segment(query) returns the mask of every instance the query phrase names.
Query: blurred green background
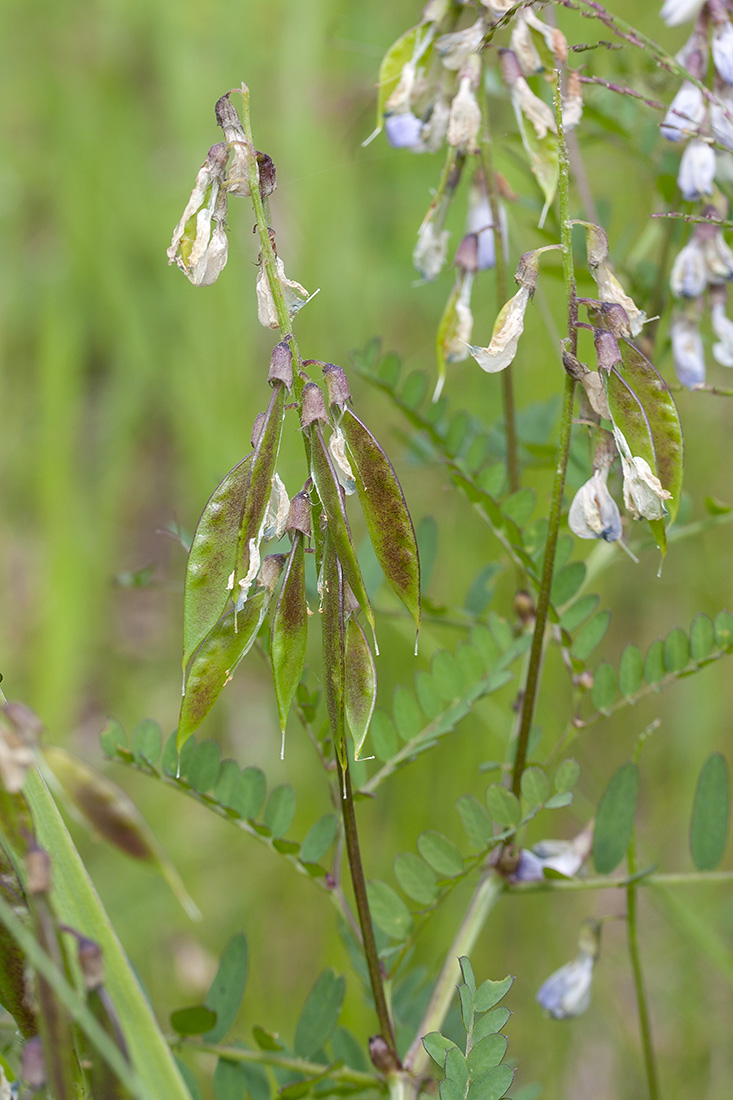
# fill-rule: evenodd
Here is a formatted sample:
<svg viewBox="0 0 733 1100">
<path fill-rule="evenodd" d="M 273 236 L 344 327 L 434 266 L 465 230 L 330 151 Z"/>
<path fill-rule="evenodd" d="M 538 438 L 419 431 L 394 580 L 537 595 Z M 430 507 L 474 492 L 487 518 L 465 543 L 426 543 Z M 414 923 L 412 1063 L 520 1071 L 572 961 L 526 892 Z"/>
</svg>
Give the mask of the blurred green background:
<svg viewBox="0 0 733 1100">
<path fill-rule="evenodd" d="M 271 209 L 288 275 L 320 293 L 299 316 L 296 328 L 303 354 L 343 364 L 376 335 L 412 369 L 434 370 L 434 333 L 453 279 L 449 271 L 430 286 L 417 286 L 409 256 L 438 174 L 440 160 L 361 143 L 374 128 L 375 80 L 383 51 L 420 13 L 416 3 L 347 4 L 332 0 L 209 0 L 98 0 L 97 4 L 4 1 L 0 68 L 2 102 L 0 370 L 0 662 L 6 693 L 39 711 L 53 739 L 104 767 L 97 737 L 109 713 L 129 728 L 146 715 L 174 729 L 180 697 L 181 596 L 186 556 L 170 531 L 191 530 L 211 490 L 248 449 L 251 423 L 266 401 L 266 374 L 273 338 L 256 320 L 253 218 L 245 203 L 230 203 L 230 264 L 214 288 L 196 289 L 166 263 L 165 251 L 207 148 L 219 139 L 212 107 L 221 93 L 245 80 L 251 89 L 255 140 L 275 161 L 279 178 Z M 168 789 L 119 769 L 107 769 L 137 800 L 182 873 L 206 920 L 192 927 L 161 881 L 72 827 L 106 905 L 164 1023 L 170 1010 L 201 997 L 229 935 L 246 929 L 253 954 L 250 988 L 239 1026 L 244 1038 L 256 1022 L 291 1037 L 298 1008 L 323 965 L 347 965 L 330 907 L 302 880 L 245 837 Z M 621 921 L 607 925 L 592 1010 L 571 1026 L 546 1021 L 532 998 L 542 979 L 574 954 L 577 928 L 584 915 L 623 912 L 621 896 L 510 897 L 493 916 L 473 960 L 478 976 L 519 975 L 511 995 L 510 1052 L 520 1063 L 517 1085 L 540 1080 L 548 1097 L 589 1100 L 643 1096 L 636 1018 Z M 642 938 L 665 1096 L 728 1097 L 733 1064 L 730 1033 L 733 912 L 727 887 L 676 894 L 674 907 L 642 897 Z M 688 870 L 687 821 L 697 773 L 708 752 L 730 746 L 731 672 L 723 661 L 693 680 L 593 728 L 576 746 L 583 766 L 582 798 L 557 820 L 557 833 L 568 837 L 590 813 L 614 768 L 629 758 L 636 735 L 659 713 L 663 724 L 644 753 L 640 862 Z M 679 154 L 658 139 L 659 114 L 594 89 L 580 138 L 590 182 L 619 272 L 642 290 L 655 282 L 663 229 L 647 220 L 673 182 Z M 454 737 L 384 786 L 377 804 L 360 808 L 368 875 L 389 878 L 391 860 L 426 828 L 442 829 L 462 843 L 454 798 L 485 787 L 477 765 L 501 753 L 511 726 L 512 688 L 467 719 Z M 635 566 L 618 551 L 597 584 L 614 618 L 599 655 L 616 661 L 627 640 L 645 647 L 660 634 L 731 603 L 730 528 L 723 526 L 671 548 L 661 580 L 651 551 Z M 433 515 L 441 532 L 428 595 L 439 605 L 462 606 L 473 577 L 498 554 L 497 544 L 441 471 L 421 465 L 404 442 L 405 426 L 386 399 L 351 375 L 355 407 L 381 438 L 396 465 L 416 521 Z M 292 781 L 300 797 L 294 837 L 331 807 L 313 752 L 293 723 L 281 764 L 275 707 L 264 664 L 253 653 L 204 729 L 242 763 L 262 766 L 271 785 Z M 684 393 L 678 398 L 686 436 L 688 515 L 703 519 L 705 495 L 730 501 L 730 406 L 726 400 Z M 564 326 L 557 265 L 549 263 L 514 367 L 519 405 L 550 400 L 562 386 L 556 335 Z M 499 166 L 520 198 L 510 207 L 511 269 L 522 252 L 552 238 L 535 230 L 540 201 L 523 161 L 506 101 L 492 99 Z M 414 661 L 409 627 L 390 618 L 381 629 L 380 701 L 461 633 L 427 623 Z M 580 55 L 581 62 L 668 102 L 676 83 L 630 50 Z M 493 420 L 501 415 L 499 385 L 469 362 L 452 369 L 445 390 L 452 403 Z M 548 748 L 568 718 L 568 678 L 554 653 L 549 657 L 537 717 Z M 418 961 L 436 970 L 467 894 L 460 891 L 417 946 Z M 654 5 L 610 4 L 674 50 L 685 37 L 660 25 Z M 474 339 L 487 344 L 496 310 L 492 274 L 478 279 Z M 352 979 L 347 998 L 346 1021 L 364 1038 L 375 1025 Z M 283 452 L 282 473 L 292 494 L 305 478 L 297 439 Z M 573 43 L 609 36 L 593 24 L 562 12 L 559 19 Z M 673 370 L 663 322 L 655 361 L 669 379 Z M 495 608 L 508 615 L 514 578 L 499 580 Z M 540 515 L 548 498 L 548 475 L 531 471 Z M 152 585 L 136 589 L 119 581 L 149 565 Z M 450 221 L 457 244 L 463 214 Z M 676 223 L 673 250 L 687 236 Z"/>
</svg>

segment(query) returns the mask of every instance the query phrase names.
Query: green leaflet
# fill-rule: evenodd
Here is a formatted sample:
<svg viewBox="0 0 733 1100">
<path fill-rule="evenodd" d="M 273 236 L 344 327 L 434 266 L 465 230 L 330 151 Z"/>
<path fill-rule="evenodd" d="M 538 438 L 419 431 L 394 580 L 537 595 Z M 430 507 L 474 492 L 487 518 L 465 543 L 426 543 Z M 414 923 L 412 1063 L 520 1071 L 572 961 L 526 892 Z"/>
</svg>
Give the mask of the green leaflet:
<svg viewBox="0 0 733 1100">
<path fill-rule="evenodd" d="M 662 484 L 673 496 L 667 503 L 670 524 L 674 521 L 679 507 L 683 474 L 683 441 L 680 421 L 675 403 L 664 381 L 654 367 L 638 348 L 626 339 L 620 339 L 619 344 L 623 360 L 623 368 L 616 366 L 618 373 L 633 389 L 643 407 L 652 437 L 656 459 L 656 472 Z"/>
<path fill-rule="evenodd" d="M 294 1041 L 294 1051 L 300 1058 L 313 1058 L 335 1030 L 340 1015 L 345 993 L 345 978 L 331 969 L 327 969 L 320 975 L 308 996 L 297 1024 Z"/>
<path fill-rule="evenodd" d="M 596 869 L 599 874 L 609 874 L 619 865 L 625 855 L 632 837 L 638 792 L 639 779 L 638 766 L 633 763 L 627 763 L 619 768 L 610 781 L 601 799 L 597 814 L 593 842 L 593 857 Z"/>
<path fill-rule="evenodd" d="M 311 460 L 311 471 L 318 495 L 327 517 L 329 537 L 334 553 L 338 556 L 344 579 L 348 584 L 374 632 L 374 617 L 361 574 L 344 505 L 342 491 L 318 422 L 314 422 L 310 428 Z"/>
<path fill-rule="evenodd" d="M 345 748 L 345 707 L 344 703 L 345 651 L 344 586 L 343 572 L 333 544 L 330 527 L 325 538 L 322 571 L 322 613 L 321 617 L 323 662 L 326 702 L 334 747 L 344 767 L 346 757 Z"/>
<path fill-rule="evenodd" d="M 235 566 L 237 539 L 244 502 L 250 482 L 252 454 L 250 454 L 227 474 L 209 499 L 198 522 L 193 538 L 187 564 L 184 592 L 184 620 L 183 665 L 184 669 L 193 653 L 216 623 L 224 610 L 229 594 L 226 584 Z"/>
<path fill-rule="evenodd" d="M 205 999 L 206 1007 L 215 1013 L 216 1021 L 205 1034 L 204 1039 L 210 1043 L 220 1043 L 236 1019 L 243 997 L 248 976 L 249 962 L 247 940 L 243 933 L 237 933 L 229 941 L 221 957 L 217 971 Z"/>
<path fill-rule="evenodd" d="M 187 678 L 179 716 L 177 746 L 179 752 L 184 744 L 201 723 L 215 702 L 236 666 L 253 645 L 268 608 L 271 594 L 266 588 L 260 588 L 237 615 L 237 628 L 235 632 L 235 614 L 232 609 L 213 628 L 195 654 Z"/>
<path fill-rule="evenodd" d="M 286 387 L 282 382 L 275 382 L 269 405 L 264 417 L 252 457 L 249 489 L 243 502 L 236 553 L 236 564 L 234 582 L 234 591 L 239 597 L 238 583 L 247 577 L 251 561 L 251 542 L 259 543 L 261 530 L 272 488 L 272 480 L 278 455 L 282 433 Z M 246 590 L 243 594 L 246 600 Z"/>
<path fill-rule="evenodd" d="M 349 408 L 345 408 L 341 423 L 348 445 L 357 467 L 357 491 L 374 551 L 387 580 L 410 612 L 419 628 L 421 611 L 420 604 L 420 564 L 415 531 L 399 481 L 387 456 L 375 438 Z"/>
<path fill-rule="evenodd" d="M 418 25 L 410 29 L 394 42 L 385 55 L 380 65 L 378 84 L 377 117 L 376 125 L 379 130 L 382 126 L 385 104 L 396 87 L 403 68 L 414 56 L 418 39 L 418 33 L 422 27 Z"/>
<path fill-rule="evenodd" d="M 307 609 L 305 579 L 304 536 L 300 531 L 294 531 L 293 542 L 275 611 L 272 619 L 270 641 L 270 655 L 281 730 L 285 731 L 289 710 L 304 668 L 307 638 Z"/>
<path fill-rule="evenodd" d="M 356 618 L 352 615 L 347 622 L 345 635 L 344 690 L 344 700 L 345 716 L 354 741 L 355 757 L 358 760 L 365 741 L 376 702 L 377 680 L 375 663 L 367 638 Z"/>
<path fill-rule="evenodd" d="M 730 799 L 728 766 L 724 757 L 718 752 L 709 755 L 701 770 L 696 790 L 690 828 L 690 844 L 693 861 L 699 871 L 713 871 L 722 860 L 727 842 L 729 825 Z"/>
</svg>

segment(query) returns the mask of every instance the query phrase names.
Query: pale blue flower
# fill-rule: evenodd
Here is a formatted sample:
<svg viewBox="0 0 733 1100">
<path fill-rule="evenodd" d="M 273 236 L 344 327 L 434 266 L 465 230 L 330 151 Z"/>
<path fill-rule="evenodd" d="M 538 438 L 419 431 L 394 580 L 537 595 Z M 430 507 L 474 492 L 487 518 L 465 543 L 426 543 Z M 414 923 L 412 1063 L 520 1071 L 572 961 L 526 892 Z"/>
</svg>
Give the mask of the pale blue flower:
<svg viewBox="0 0 733 1100">
<path fill-rule="evenodd" d="M 683 314 L 674 319 L 670 329 L 675 371 L 678 379 L 685 388 L 692 389 L 704 383 L 706 375 L 704 351 L 702 338 L 697 323 Z"/>
<path fill-rule="evenodd" d="M 581 951 L 576 959 L 557 970 L 545 981 L 536 994 L 536 1000 L 549 1015 L 555 1019 L 564 1019 L 580 1015 L 589 1007 L 593 970 L 595 958 L 592 954 Z"/>
<path fill-rule="evenodd" d="M 689 81 L 684 81 L 674 98 L 661 125 L 661 134 L 669 140 L 677 142 L 683 137 L 685 132 L 696 129 L 703 120 L 705 113 L 705 103 L 703 94 L 700 88 Z"/>
<path fill-rule="evenodd" d="M 733 84 L 733 26 L 728 20 L 714 28 L 712 42 L 712 54 L 715 67 L 720 77 L 728 84 Z"/>
<path fill-rule="evenodd" d="M 384 130 L 390 145 L 396 148 L 407 148 L 412 149 L 421 148 L 421 137 L 422 123 L 412 112 L 408 111 L 397 114 L 386 115 L 384 119 Z"/>
</svg>

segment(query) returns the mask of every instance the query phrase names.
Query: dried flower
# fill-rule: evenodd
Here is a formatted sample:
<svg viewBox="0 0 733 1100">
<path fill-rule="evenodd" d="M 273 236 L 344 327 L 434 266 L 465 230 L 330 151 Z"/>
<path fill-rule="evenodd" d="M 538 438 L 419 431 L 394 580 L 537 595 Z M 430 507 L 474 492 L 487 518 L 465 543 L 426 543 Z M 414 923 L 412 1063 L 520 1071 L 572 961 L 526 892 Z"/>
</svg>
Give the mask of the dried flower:
<svg viewBox="0 0 733 1100">
<path fill-rule="evenodd" d="M 705 260 L 700 239 L 694 235 L 689 242 L 682 249 L 674 261 L 670 277 L 670 285 L 672 292 L 676 297 L 695 298 L 704 292 L 707 281 Z"/>
<path fill-rule="evenodd" d="M 713 181 L 716 167 L 715 153 L 710 145 L 699 140 L 690 140 L 687 145 L 682 156 L 677 181 L 683 197 L 686 201 L 695 201 L 705 195 L 712 195 L 714 187 Z"/>
<path fill-rule="evenodd" d="M 620 512 L 607 487 L 608 467 L 594 470 L 593 476 L 577 492 L 571 504 L 568 517 L 568 524 L 571 531 L 580 538 L 589 539 L 603 539 L 610 542 L 619 539 L 622 534 L 622 528 Z"/>
<path fill-rule="evenodd" d="M 478 148 L 477 140 L 481 124 L 481 110 L 479 106 L 472 86 L 473 82 L 472 77 L 467 75 L 461 79 L 458 92 L 451 102 L 450 112 L 446 140 L 449 145 L 469 154 L 476 152 Z"/>
<path fill-rule="evenodd" d="M 664 22 L 670 26 L 676 26 L 690 19 L 695 18 L 702 7 L 705 0 L 665 0 L 660 15 Z"/>
<path fill-rule="evenodd" d="M 635 520 L 642 517 L 648 520 L 659 520 L 667 513 L 663 501 L 671 498 L 672 494 L 663 487 L 646 460 L 640 456 L 633 456 L 625 437 L 619 428 L 614 424 L 613 433 L 622 463 L 624 504 Z"/>
<path fill-rule="evenodd" d="M 600 261 L 595 267 L 591 267 L 591 273 L 597 284 L 599 297 L 602 302 L 620 304 L 625 311 L 628 318 L 631 335 L 635 337 L 641 332 L 646 318 L 646 313 L 638 308 L 634 302 L 626 293 L 610 267 L 605 261 Z"/>
<path fill-rule="evenodd" d="M 442 219 L 430 217 L 424 220 L 418 231 L 417 242 L 413 251 L 412 259 L 415 267 L 425 281 L 433 281 L 439 274 L 445 262 L 450 232 L 442 228 Z"/>
<path fill-rule="evenodd" d="M 356 482 L 353 471 L 346 453 L 346 441 L 342 430 L 339 425 L 332 434 L 329 440 L 328 447 L 333 461 L 336 474 L 340 484 L 346 494 L 351 495 L 356 492 Z"/>
<path fill-rule="evenodd" d="M 448 320 L 448 325 L 445 331 L 442 348 L 443 359 L 447 363 L 459 362 L 468 358 L 468 354 L 473 324 L 473 317 L 470 302 L 474 276 L 473 273 L 463 271 L 459 273 L 459 283 L 452 313 Z"/>
<path fill-rule="evenodd" d="M 512 299 L 505 304 L 496 320 L 489 345 L 485 348 L 470 346 L 469 350 L 472 356 L 483 370 L 489 373 L 499 372 L 509 366 L 515 357 L 519 339 L 523 331 L 525 313 L 530 297 L 529 287 L 522 286 Z"/>
<path fill-rule="evenodd" d="M 473 25 L 460 31 L 448 33 L 441 36 L 435 41 L 435 50 L 445 68 L 454 71 L 460 70 L 470 56 L 474 54 L 479 50 L 486 31 L 486 22 L 482 13 Z"/>
<path fill-rule="evenodd" d="M 562 101 L 562 112 L 563 126 L 566 132 L 578 126 L 582 118 L 583 110 L 582 85 L 579 70 L 570 70 L 567 83 L 567 92 Z"/>
<path fill-rule="evenodd" d="M 387 139 L 392 147 L 398 148 L 421 149 L 421 137 L 422 123 L 410 110 L 397 114 L 384 115 L 384 128 Z"/>
<path fill-rule="evenodd" d="M 285 486 L 278 473 L 275 473 L 272 479 L 272 484 L 271 492 L 262 526 L 262 538 L 268 540 L 281 538 L 285 531 L 290 507 L 290 499 Z"/>
<path fill-rule="evenodd" d="M 169 264 L 175 263 L 193 285 L 204 286 L 213 284 L 226 264 L 228 245 L 225 229 L 227 206 L 227 195 L 224 185 L 225 172 L 230 153 L 228 144 L 224 142 L 211 147 L 203 164 L 197 175 L 195 184 L 167 251 Z"/>
<path fill-rule="evenodd" d="M 589 1007 L 593 970 L 598 955 L 599 941 L 598 926 L 596 922 L 588 922 L 581 933 L 578 955 L 574 960 L 553 973 L 543 984 L 536 995 L 536 999 L 546 1012 L 555 1019 L 565 1019 L 582 1014 Z"/>
<path fill-rule="evenodd" d="M 427 152 L 437 152 L 446 140 L 450 116 L 450 104 L 447 98 L 441 94 L 433 103 L 426 121 L 422 124 L 421 135 L 421 144 Z"/>
<path fill-rule="evenodd" d="M 678 379 L 683 386 L 692 389 L 699 385 L 704 384 L 706 371 L 702 337 L 696 320 L 680 312 L 673 320 L 670 330 L 675 371 Z"/>
<path fill-rule="evenodd" d="M 256 281 L 256 290 L 258 309 L 258 319 L 264 327 L 274 329 L 280 327 L 274 299 L 265 268 L 261 262 Z M 282 260 L 278 255 L 276 259 L 277 275 L 282 288 L 289 316 L 293 317 L 312 297 L 298 282 L 290 280 L 286 277 Z"/>
<path fill-rule="evenodd" d="M 223 129 L 226 140 L 232 153 L 232 162 L 226 179 L 226 190 L 230 194 L 245 198 L 251 194 L 248 175 L 249 151 L 245 132 L 238 114 L 229 98 L 230 93 L 226 93 L 215 104 L 215 115 L 218 125 Z"/>
<path fill-rule="evenodd" d="M 688 131 L 697 129 L 704 119 L 705 113 L 705 102 L 703 94 L 700 88 L 689 81 L 684 81 L 675 96 L 660 127 L 662 135 L 670 141 L 679 141 Z"/>
<path fill-rule="evenodd" d="M 733 84 L 733 25 L 727 20 L 713 27 L 712 54 L 715 67 L 718 74 L 728 85 Z"/>
</svg>

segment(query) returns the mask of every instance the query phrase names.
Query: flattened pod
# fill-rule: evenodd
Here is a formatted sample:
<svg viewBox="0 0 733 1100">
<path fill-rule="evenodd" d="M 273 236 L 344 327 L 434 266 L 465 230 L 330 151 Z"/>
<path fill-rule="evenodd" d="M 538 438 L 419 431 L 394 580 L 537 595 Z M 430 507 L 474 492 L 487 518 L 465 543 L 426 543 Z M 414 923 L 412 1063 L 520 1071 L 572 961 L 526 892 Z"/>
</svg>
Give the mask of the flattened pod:
<svg viewBox="0 0 733 1100">
<path fill-rule="evenodd" d="M 268 590 L 260 588 L 237 615 L 236 632 L 234 610 L 227 613 L 210 632 L 195 654 L 186 682 L 179 718 L 177 741 L 178 752 L 199 726 L 214 704 L 240 660 L 249 652 L 267 612 L 271 596 Z"/>
<path fill-rule="evenodd" d="M 420 595 L 420 567 L 417 543 L 414 528 L 400 484 L 391 463 L 375 438 L 350 409 L 346 407 L 341 424 L 350 450 L 357 466 L 357 490 L 374 551 L 387 580 L 413 617 L 419 629 L 421 616 Z"/>
<path fill-rule="evenodd" d="M 313 422 L 310 429 L 312 477 L 320 500 L 328 520 L 329 538 L 343 568 L 343 575 L 365 615 L 370 626 L 374 632 L 374 618 L 359 566 L 343 501 L 342 491 L 319 425 Z"/>
<path fill-rule="evenodd" d="M 281 731 L 284 732 L 291 704 L 301 678 L 305 661 L 307 636 L 307 610 L 305 580 L 304 536 L 300 531 L 296 531 L 280 593 L 271 626 L 270 651 Z"/>
<path fill-rule="evenodd" d="M 346 719 L 354 741 L 355 757 L 358 760 L 366 738 L 376 701 L 377 681 L 375 663 L 367 638 L 358 621 L 352 616 L 346 625 L 345 658 L 344 702 Z"/>
<path fill-rule="evenodd" d="M 223 612 L 229 597 L 227 583 L 235 564 L 238 532 L 245 500 L 250 480 L 252 455 L 250 454 L 223 478 L 206 505 L 195 530 L 188 558 L 184 592 L 184 641 L 183 664 L 184 669 L 194 652 L 217 622 Z"/>
<path fill-rule="evenodd" d="M 342 568 L 334 547 L 330 530 L 325 537 L 322 573 L 322 640 L 325 690 L 327 707 L 335 749 L 343 768 L 346 762 L 345 741 L 345 714 L 344 695 L 345 661 L 344 580 Z"/>
<path fill-rule="evenodd" d="M 282 433 L 286 387 L 278 380 L 275 384 L 268 408 L 261 425 L 252 459 L 252 469 L 249 489 L 243 504 L 236 554 L 235 601 L 240 594 L 236 586 L 249 575 L 252 544 L 259 545 L 261 528 L 272 490 L 272 480 L 278 455 Z M 247 598 L 247 591 L 243 591 L 243 596 Z"/>
</svg>

